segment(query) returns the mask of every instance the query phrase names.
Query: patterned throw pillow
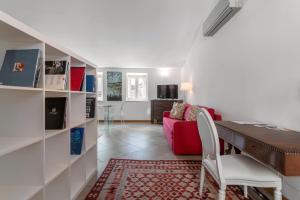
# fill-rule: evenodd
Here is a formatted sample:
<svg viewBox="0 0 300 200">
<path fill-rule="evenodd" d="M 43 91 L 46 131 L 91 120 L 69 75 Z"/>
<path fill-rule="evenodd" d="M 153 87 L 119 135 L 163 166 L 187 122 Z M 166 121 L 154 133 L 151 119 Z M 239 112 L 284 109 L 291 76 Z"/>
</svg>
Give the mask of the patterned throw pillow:
<svg viewBox="0 0 300 200">
<path fill-rule="evenodd" d="M 188 115 L 186 119 L 186 121 L 196 121 L 197 119 L 197 114 L 199 113 L 200 109 L 198 106 L 191 106 L 189 110 Z"/>
<path fill-rule="evenodd" d="M 176 102 L 174 102 L 172 109 L 170 112 L 170 117 L 175 119 L 179 119 L 181 120 L 183 119 L 183 115 L 185 108 L 185 104 Z"/>
</svg>

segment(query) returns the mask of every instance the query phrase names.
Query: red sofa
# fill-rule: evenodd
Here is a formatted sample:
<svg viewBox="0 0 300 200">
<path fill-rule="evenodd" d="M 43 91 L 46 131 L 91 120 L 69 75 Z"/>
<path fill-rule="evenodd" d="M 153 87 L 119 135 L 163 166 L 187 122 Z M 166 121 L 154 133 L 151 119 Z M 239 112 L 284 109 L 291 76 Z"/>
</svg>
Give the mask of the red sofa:
<svg viewBox="0 0 300 200">
<path fill-rule="evenodd" d="M 163 130 L 168 142 L 172 149 L 173 153 L 177 155 L 192 154 L 202 154 L 202 147 L 201 140 L 199 135 L 196 121 L 187 121 L 185 120 L 187 116 L 191 106 L 190 104 L 185 107 L 184 118 L 185 119 L 181 120 L 173 119 L 169 117 L 170 113 L 169 111 L 163 113 Z M 214 109 L 206 107 L 200 106 L 199 107 L 207 109 L 211 115 L 214 120 L 222 120 L 221 115 L 216 114 Z M 220 144 L 221 154 L 225 153 L 224 152 L 224 141 L 220 139 Z"/>
</svg>

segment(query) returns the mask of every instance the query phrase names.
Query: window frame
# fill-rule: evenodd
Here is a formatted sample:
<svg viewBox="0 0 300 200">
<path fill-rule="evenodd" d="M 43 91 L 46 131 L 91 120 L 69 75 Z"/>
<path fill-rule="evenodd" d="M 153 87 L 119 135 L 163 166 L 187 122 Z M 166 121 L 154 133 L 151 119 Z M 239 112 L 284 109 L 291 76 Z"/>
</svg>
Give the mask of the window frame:
<svg viewBox="0 0 300 200">
<path fill-rule="evenodd" d="M 97 74 L 97 102 L 103 102 L 104 100 L 104 78 L 103 74 L 105 73 L 98 71 Z M 101 83 L 102 87 L 102 96 L 100 100 L 99 96 L 99 93 L 100 89 L 99 85 L 100 81 L 99 79 L 101 76 L 102 82 L 101 80 L 102 84 Z"/>
<path fill-rule="evenodd" d="M 149 88 L 148 81 L 148 73 L 135 73 L 127 72 L 126 75 L 126 84 L 125 82 L 126 86 L 125 88 L 126 90 L 126 101 L 133 102 L 148 102 L 149 100 L 149 90 L 148 86 Z M 132 76 L 136 76 L 136 81 L 140 75 L 140 77 L 145 77 L 146 79 L 146 97 L 142 99 L 134 98 L 135 99 L 129 98 L 128 97 L 128 85 L 129 77 Z M 136 94 L 138 93 L 137 86 L 136 88 Z"/>
</svg>

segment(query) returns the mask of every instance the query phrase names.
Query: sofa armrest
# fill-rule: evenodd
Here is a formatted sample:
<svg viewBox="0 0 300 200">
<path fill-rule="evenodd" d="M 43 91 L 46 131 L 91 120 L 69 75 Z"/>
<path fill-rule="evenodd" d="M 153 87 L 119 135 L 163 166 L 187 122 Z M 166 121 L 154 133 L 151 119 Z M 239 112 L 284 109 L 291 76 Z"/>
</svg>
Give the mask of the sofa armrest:
<svg viewBox="0 0 300 200">
<path fill-rule="evenodd" d="M 180 139 L 181 137 L 185 137 L 189 136 L 189 137 L 193 135 L 194 136 L 199 136 L 198 131 L 197 122 L 195 121 L 179 121 L 174 123 L 174 132 L 173 134 L 174 138 Z"/>
<path fill-rule="evenodd" d="M 197 121 L 179 121 L 175 123 L 174 122 L 173 143 L 179 145 L 180 145 L 181 142 L 186 140 L 188 137 L 190 142 L 191 140 L 193 144 L 195 141 L 197 145 L 201 144 L 201 141 L 198 130 Z M 224 139 L 223 141 L 220 137 L 219 142 L 220 140 L 220 154 L 223 155 L 224 153 Z M 221 115 L 219 115 L 220 119 L 222 119 Z"/>
<path fill-rule="evenodd" d="M 214 115 L 215 121 L 222 121 L 222 117 L 221 114 L 216 114 Z"/>
<path fill-rule="evenodd" d="M 163 113 L 163 117 L 169 117 L 170 115 L 170 111 L 164 111 Z"/>
</svg>

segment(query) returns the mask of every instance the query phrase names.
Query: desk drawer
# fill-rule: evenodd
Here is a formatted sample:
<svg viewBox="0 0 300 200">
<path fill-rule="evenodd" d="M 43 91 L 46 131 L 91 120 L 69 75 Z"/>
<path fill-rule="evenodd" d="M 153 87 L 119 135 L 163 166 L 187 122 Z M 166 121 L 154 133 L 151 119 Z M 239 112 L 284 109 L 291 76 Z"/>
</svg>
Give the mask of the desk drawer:
<svg viewBox="0 0 300 200">
<path fill-rule="evenodd" d="M 233 144 L 234 140 L 234 133 L 229 129 L 223 127 L 217 124 L 216 123 L 216 127 L 218 132 L 219 137 L 224 140 L 224 141 L 228 143 Z"/>
</svg>

